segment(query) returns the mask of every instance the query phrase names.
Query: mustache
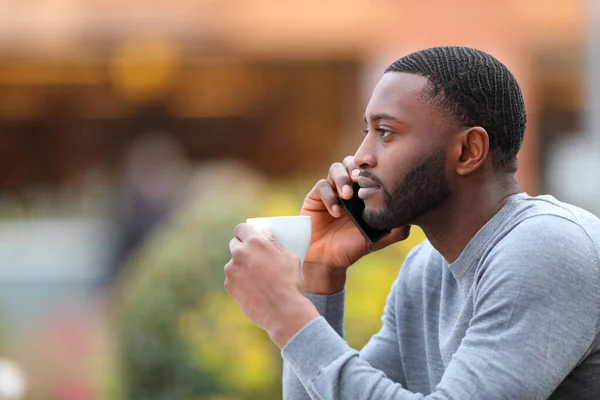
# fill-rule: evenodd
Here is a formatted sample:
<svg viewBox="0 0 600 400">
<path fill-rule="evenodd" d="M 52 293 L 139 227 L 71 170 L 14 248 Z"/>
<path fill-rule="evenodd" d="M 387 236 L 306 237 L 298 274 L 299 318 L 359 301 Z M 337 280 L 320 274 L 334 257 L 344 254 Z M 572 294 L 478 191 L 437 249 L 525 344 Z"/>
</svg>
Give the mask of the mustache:
<svg viewBox="0 0 600 400">
<path fill-rule="evenodd" d="M 366 171 L 364 170 L 359 173 L 359 176 L 367 178 L 373 181 L 382 187 L 383 187 L 383 184 L 380 178 L 379 178 L 375 175 L 369 171 Z"/>
</svg>

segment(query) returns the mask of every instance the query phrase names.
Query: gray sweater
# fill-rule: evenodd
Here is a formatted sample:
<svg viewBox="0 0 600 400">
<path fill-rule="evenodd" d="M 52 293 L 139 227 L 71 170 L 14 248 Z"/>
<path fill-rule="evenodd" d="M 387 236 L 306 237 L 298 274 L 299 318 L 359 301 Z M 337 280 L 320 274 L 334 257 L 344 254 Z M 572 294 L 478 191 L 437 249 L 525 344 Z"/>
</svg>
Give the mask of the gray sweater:
<svg viewBox="0 0 600 400">
<path fill-rule="evenodd" d="M 456 261 L 450 264 L 426 241 L 413 249 L 407 257 L 387 299 L 381 329 L 360 352 L 350 348 L 343 339 L 344 292 L 329 296 L 308 295 L 321 314 L 295 335 L 282 350 L 284 362 L 283 390 L 285 399 L 375 399 L 379 400 L 448 399 L 458 400 L 481 399 L 600 399 L 600 220 L 590 213 L 547 196 L 533 197 L 520 193 L 511 197 L 507 203 L 472 239 Z"/>
</svg>

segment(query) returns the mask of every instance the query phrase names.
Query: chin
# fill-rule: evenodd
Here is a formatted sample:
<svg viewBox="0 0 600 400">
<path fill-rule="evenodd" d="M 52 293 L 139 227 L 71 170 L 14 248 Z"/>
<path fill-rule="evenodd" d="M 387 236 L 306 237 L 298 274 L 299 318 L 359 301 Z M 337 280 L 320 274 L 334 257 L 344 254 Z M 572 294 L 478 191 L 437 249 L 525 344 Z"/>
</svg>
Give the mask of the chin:
<svg viewBox="0 0 600 400">
<path fill-rule="evenodd" d="M 399 213 L 393 213 L 393 211 L 385 207 L 372 207 L 366 206 L 363 215 L 365 222 L 373 228 L 384 230 L 389 230 L 411 224 L 416 219 L 412 216 Z"/>
<path fill-rule="evenodd" d="M 385 211 L 384 207 L 376 207 L 368 205 L 365 201 L 365 206 L 363 214 L 364 219 L 368 222 L 375 220 L 380 218 L 378 216 L 385 212 Z"/>
<path fill-rule="evenodd" d="M 381 218 L 381 214 L 385 211 L 382 209 L 374 209 L 366 207 L 364 212 L 363 217 L 366 223 L 373 228 L 378 229 L 385 230 L 390 229 L 387 222 L 384 218 Z"/>
</svg>

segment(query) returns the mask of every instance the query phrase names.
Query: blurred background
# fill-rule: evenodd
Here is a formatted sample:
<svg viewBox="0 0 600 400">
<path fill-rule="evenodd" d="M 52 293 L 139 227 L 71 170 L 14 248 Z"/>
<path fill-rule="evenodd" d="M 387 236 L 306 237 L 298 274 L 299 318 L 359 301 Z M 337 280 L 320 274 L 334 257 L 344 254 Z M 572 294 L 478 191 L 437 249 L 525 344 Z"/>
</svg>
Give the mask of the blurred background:
<svg viewBox="0 0 600 400">
<path fill-rule="evenodd" d="M 549 193 L 598 213 L 600 209 L 600 36 L 599 1 L 480 0 L 344 0 L 285 2 L 273 0 L 127 0 L 0 0 L 0 399 L 95 400 L 280 399 L 280 354 L 264 333 L 252 327 L 223 290 L 223 266 L 229 259 L 227 244 L 236 224 L 248 217 L 298 214 L 304 195 L 334 162 L 354 152 L 361 140 L 362 116 L 372 88 L 390 63 L 411 51 L 437 45 L 468 45 L 494 54 L 514 72 L 524 93 L 528 110 L 528 128 L 519 163 L 522 189 L 532 195 Z M 350 275 L 346 325 L 349 344 L 360 348 L 379 327 L 385 297 L 408 250 L 424 238 L 416 229 L 409 240 L 363 259 Z"/>
</svg>

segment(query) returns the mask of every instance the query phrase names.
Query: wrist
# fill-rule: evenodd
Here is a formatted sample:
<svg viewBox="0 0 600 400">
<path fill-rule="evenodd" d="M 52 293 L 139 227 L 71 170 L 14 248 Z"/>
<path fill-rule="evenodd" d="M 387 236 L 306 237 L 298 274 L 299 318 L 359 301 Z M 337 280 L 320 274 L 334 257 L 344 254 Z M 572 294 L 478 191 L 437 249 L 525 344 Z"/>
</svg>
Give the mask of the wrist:
<svg viewBox="0 0 600 400">
<path fill-rule="evenodd" d="M 289 310 L 284 310 L 280 318 L 277 318 L 276 322 L 267 330 L 267 332 L 272 341 L 281 349 L 290 341 L 292 337 L 311 321 L 321 315 L 319 313 L 314 306 L 308 299 L 301 297 L 298 301 L 289 307 Z"/>
<path fill-rule="evenodd" d="M 346 283 L 347 268 L 334 268 L 322 264 L 310 263 L 305 263 L 302 268 L 304 291 L 308 293 L 320 295 L 331 295 L 343 291 Z"/>
</svg>

